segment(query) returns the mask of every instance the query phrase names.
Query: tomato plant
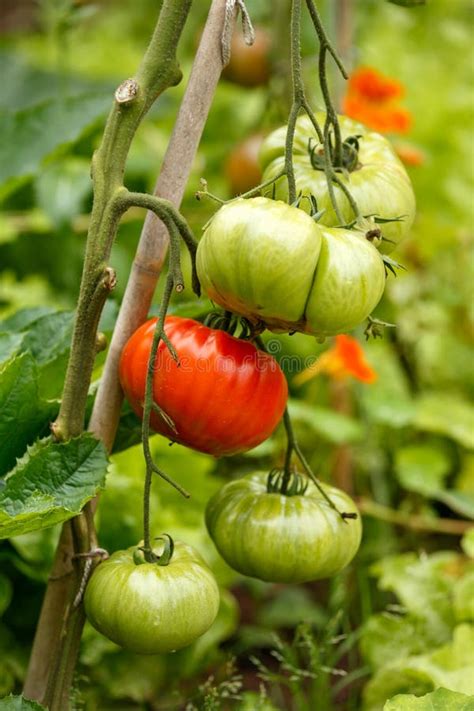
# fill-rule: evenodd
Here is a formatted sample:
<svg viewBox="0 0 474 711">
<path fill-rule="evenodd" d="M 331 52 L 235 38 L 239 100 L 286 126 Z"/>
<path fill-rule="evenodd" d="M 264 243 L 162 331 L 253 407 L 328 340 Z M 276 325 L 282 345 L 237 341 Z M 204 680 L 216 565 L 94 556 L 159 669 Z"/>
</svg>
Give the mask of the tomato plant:
<svg viewBox="0 0 474 711">
<path fill-rule="evenodd" d="M 223 71 L 223 77 L 234 83 L 247 87 L 255 87 L 267 83 L 270 77 L 271 72 L 270 55 L 270 37 L 268 33 L 265 29 L 256 27 L 255 30 L 255 38 L 252 45 L 247 45 L 244 38 L 240 32 L 234 32 L 231 42 L 231 54 L 229 62 Z"/>
<path fill-rule="evenodd" d="M 128 650 L 141 654 L 152 654 L 174 651 L 190 644 L 211 626 L 217 614 L 219 606 L 219 589 L 212 573 L 201 556 L 189 546 L 176 540 L 169 562 L 160 565 L 160 561 L 149 563 L 139 558 L 140 551 L 133 547 L 113 554 L 96 568 L 87 586 L 84 601 L 87 616 L 91 624 L 106 637 Z"/>
<path fill-rule="evenodd" d="M 312 482 L 308 482 L 307 490 L 284 493 L 277 487 L 272 488 L 272 476 L 264 472 L 257 472 L 227 484 L 210 499 L 206 511 L 206 523 L 210 534 L 219 552 L 229 565 L 242 574 L 273 582 L 298 583 L 333 576 L 342 570 L 354 557 L 359 547 L 362 531 L 360 518 L 343 520 L 338 511 L 332 508 Z M 356 506 L 347 494 L 334 487 L 323 484 L 324 491 L 339 511 L 357 515 Z"/>
<path fill-rule="evenodd" d="M 345 164 L 340 167 L 339 179 L 344 182 L 351 192 L 363 216 L 374 215 L 384 219 L 398 218 L 402 219 L 382 224 L 385 239 L 380 246 L 381 251 L 388 254 L 409 231 L 414 220 L 415 200 L 411 182 L 405 169 L 388 140 L 383 136 L 344 116 L 339 116 L 342 139 L 346 142 L 344 154 Z M 297 192 L 305 196 L 313 195 L 316 199 L 318 210 L 325 210 L 320 219 L 322 224 L 334 226 L 339 223 L 329 196 L 320 144 L 310 119 L 303 115 L 297 121 L 294 145 L 294 164 Z M 270 134 L 263 143 L 260 156 L 264 180 L 276 177 L 284 167 L 286 127 L 281 127 Z M 343 191 L 335 183 L 334 188 L 335 196 L 345 222 L 349 223 L 355 218 L 352 209 Z M 288 197 L 286 177 L 276 182 L 276 197 L 284 200 Z M 301 208 L 310 210 L 310 201 L 302 199 Z M 325 115 L 318 112 L 315 116 L 323 126 Z"/>
<path fill-rule="evenodd" d="M 165 320 L 165 332 L 178 354 L 179 364 L 175 362 L 164 342 L 159 345 L 153 382 L 153 399 L 174 423 L 175 431 L 158 412 L 151 412 L 151 426 L 158 432 L 177 442 L 216 456 L 230 455 L 253 448 L 270 436 L 282 417 L 287 398 L 287 385 L 283 374 L 273 357 L 257 349 L 252 343 L 235 338 L 223 331 L 209 328 L 191 319 L 171 316 Z M 120 380 L 126 396 L 136 413 L 142 416 L 147 368 L 156 320 L 151 319 L 140 327 L 127 342 L 120 359 Z"/>
<path fill-rule="evenodd" d="M 302 210 L 282 202 L 260 197 L 232 201 L 218 211 L 207 228 L 198 248 L 197 265 L 201 284 L 212 300 L 225 308 L 241 314 L 254 321 L 262 321 L 271 329 L 330 335 L 352 329 L 367 317 L 381 298 L 385 283 L 384 265 L 380 254 L 361 231 L 322 227 Z"/>
<path fill-rule="evenodd" d="M 258 158 L 263 139 L 262 134 L 252 134 L 243 141 L 236 145 L 228 157 L 225 164 L 225 173 L 229 184 L 230 190 L 233 195 L 237 195 L 246 192 L 260 183 L 262 174 Z"/>
</svg>

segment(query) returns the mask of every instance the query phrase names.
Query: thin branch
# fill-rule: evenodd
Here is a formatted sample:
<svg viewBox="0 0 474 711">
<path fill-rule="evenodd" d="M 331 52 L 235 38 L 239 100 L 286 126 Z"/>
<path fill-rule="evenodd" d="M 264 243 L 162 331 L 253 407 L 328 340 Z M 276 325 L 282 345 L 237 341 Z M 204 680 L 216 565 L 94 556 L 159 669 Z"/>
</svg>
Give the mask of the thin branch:
<svg viewBox="0 0 474 711">
<path fill-rule="evenodd" d="M 362 514 L 398 526 L 410 529 L 416 531 L 423 531 L 433 533 L 461 536 L 474 527 L 473 521 L 460 520 L 430 517 L 398 511 L 367 498 L 362 497 L 357 500 L 358 507 Z"/>
<path fill-rule="evenodd" d="M 154 464 L 149 446 L 150 428 L 150 418 L 153 407 L 153 382 L 156 365 L 156 360 L 160 341 L 165 340 L 164 324 L 172 293 L 182 285 L 182 276 L 180 266 L 180 235 L 176 225 L 172 222 L 169 227 L 170 249 L 170 263 L 164 292 L 161 301 L 159 314 L 154 333 L 148 361 L 142 420 L 142 440 L 146 466 L 146 471 L 144 491 L 144 552 L 146 560 L 152 561 L 151 539 L 150 532 L 150 496 L 153 472 L 157 474 L 179 491 L 184 497 L 189 497 L 188 493 L 177 483 Z"/>
<path fill-rule="evenodd" d="M 289 203 L 292 204 L 296 201 L 296 183 L 293 160 L 293 145 L 297 118 L 305 100 L 305 94 L 301 68 L 301 47 L 300 43 L 301 23 L 301 0 L 292 0 L 290 31 L 291 35 L 290 57 L 293 94 L 293 100 L 288 120 L 285 144 L 285 171 L 288 183 L 288 195 Z"/>
<path fill-rule="evenodd" d="M 311 18 L 321 43 L 326 46 L 327 49 L 333 58 L 340 72 L 344 79 L 348 80 L 348 75 L 341 60 L 340 59 L 337 52 L 331 43 L 326 33 L 320 16 L 313 0 L 306 0 L 306 2 Z"/>
<path fill-rule="evenodd" d="M 350 518 L 355 518 L 354 514 L 339 511 L 324 489 L 321 483 L 312 470 L 301 449 L 297 440 L 293 429 L 289 412 L 287 406 L 283 417 L 283 421 L 287 437 L 288 446 L 285 463 L 290 462 L 292 451 L 296 454 L 302 465 L 305 472 L 314 484 L 323 497 L 333 510 L 335 510 L 344 521 Z"/>
<path fill-rule="evenodd" d="M 183 240 L 187 248 L 191 258 L 192 268 L 192 283 L 194 292 L 200 297 L 200 286 L 197 274 L 196 263 L 197 242 L 187 222 L 171 201 L 147 193 L 131 192 L 124 188 L 116 198 L 118 204 L 123 211 L 131 207 L 142 207 L 151 211 L 161 220 L 168 230 L 168 235 L 174 226 L 178 230 L 178 234 Z M 175 288 L 179 285 L 175 283 Z"/>
</svg>

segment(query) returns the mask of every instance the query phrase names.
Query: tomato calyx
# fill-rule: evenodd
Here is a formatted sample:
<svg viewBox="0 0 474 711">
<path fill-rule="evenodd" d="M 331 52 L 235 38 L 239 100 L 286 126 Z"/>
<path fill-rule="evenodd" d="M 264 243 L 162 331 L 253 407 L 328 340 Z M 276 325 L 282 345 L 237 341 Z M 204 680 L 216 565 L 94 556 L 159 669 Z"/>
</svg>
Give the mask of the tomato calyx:
<svg viewBox="0 0 474 711">
<path fill-rule="evenodd" d="M 208 314 L 204 321 L 204 325 L 215 330 L 221 330 L 233 336 L 243 340 L 253 340 L 261 333 L 265 330 L 265 325 L 261 320 L 256 323 L 252 323 L 246 318 L 228 311 L 220 312 L 215 311 Z"/>
<path fill-rule="evenodd" d="M 395 328 L 396 324 L 391 323 L 387 322 L 368 316 L 368 323 L 364 331 L 365 338 L 368 340 L 371 338 L 375 339 L 379 337 L 382 338 L 384 337 L 384 332 L 385 328 Z"/>
<path fill-rule="evenodd" d="M 330 156 L 333 169 L 337 172 L 352 172 L 362 167 L 359 161 L 359 139 L 363 136 L 359 135 L 353 135 L 345 139 L 341 146 L 341 158 L 339 162 L 335 162 L 334 157 L 334 152 L 330 142 Z M 311 164 L 314 170 L 325 171 L 325 151 L 323 145 L 315 140 L 312 136 L 308 141 L 308 152 Z"/>
<path fill-rule="evenodd" d="M 267 480 L 267 493 L 275 493 L 287 496 L 303 496 L 308 488 L 309 481 L 306 476 L 299 473 L 293 470 L 285 471 L 285 469 L 275 468 L 269 472 Z"/>
<path fill-rule="evenodd" d="M 146 548 L 143 546 L 138 546 L 133 553 L 133 560 L 136 565 L 140 565 L 146 563 L 155 563 L 160 566 L 167 566 L 171 561 L 174 550 L 174 542 L 172 538 L 169 534 L 164 533 L 153 540 L 158 540 L 163 542 L 163 548 L 160 554 L 158 554 L 150 548 Z"/>
</svg>

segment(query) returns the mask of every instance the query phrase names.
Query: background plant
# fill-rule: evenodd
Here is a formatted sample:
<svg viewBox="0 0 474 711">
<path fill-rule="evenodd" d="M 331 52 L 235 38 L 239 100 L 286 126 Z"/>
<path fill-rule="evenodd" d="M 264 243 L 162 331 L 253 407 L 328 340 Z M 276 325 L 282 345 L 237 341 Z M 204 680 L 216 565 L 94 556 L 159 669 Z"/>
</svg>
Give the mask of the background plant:
<svg viewBox="0 0 474 711">
<path fill-rule="evenodd" d="M 326 684 L 328 708 L 382 708 L 387 698 L 400 692 L 425 693 L 441 683 L 461 693 L 474 693 L 463 685 L 469 674 L 464 661 L 469 642 L 465 611 L 459 619 L 459 591 L 469 584 L 471 565 L 459 547 L 459 536 L 473 512 L 472 410 L 467 400 L 474 388 L 468 353 L 471 344 L 470 193 L 468 120 L 470 67 L 459 59 L 469 51 L 469 3 L 438 3 L 411 10 L 369 0 L 356 6 L 352 64 L 373 66 L 404 83 L 405 105 L 414 118 L 412 132 L 403 138 L 424 152 L 424 164 L 410 169 L 418 202 L 418 218 L 411 237 L 396 254 L 408 269 L 392 281 L 377 316 L 398 326 L 381 341 L 367 343 L 366 354 L 379 377 L 370 387 L 351 380 L 336 382 L 323 375 L 292 391 L 291 409 L 300 442 L 323 477 L 355 492 L 365 513 L 365 542 L 355 567 L 334 583 L 282 589 L 239 579 L 218 560 L 202 528 L 202 511 L 208 498 L 230 474 L 270 465 L 284 455 L 284 433 L 234 462 L 217 462 L 153 438 L 152 451 L 163 467 L 194 495 L 184 506 L 175 492 L 163 486 L 153 493 L 152 508 L 159 509 L 163 528 L 172 528 L 203 551 L 224 586 L 231 587 L 216 627 L 194 647 L 167 658 L 142 659 L 124 654 L 86 627 L 76 685 L 78 703 L 90 708 L 179 708 L 187 702 L 241 706 L 259 703 L 284 708 L 311 702 L 311 694 Z M 149 37 L 156 6 L 143 0 L 132 15 L 126 4 L 98 6 L 44 3 L 32 29 L 11 31 L 2 39 L 5 73 L 0 120 L 3 137 L 0 264 L 2 403 L 9 401 L 8 415 L 0 425 L 2 473 L 8 473 L 35 437 L 45 435 L 56 414 L 65 371 L 90 203 L 89 159 L 100 137 L 113 90 L 136 68 Z M 0 678 L 3 694 L 20 690 L 34 628 L 57 537 L 56 527 L 12 537 L 2 544 Z M 196 235 L 214 208 L 193 198 L 204 175 L 214 192 L 227 196 L 222 160 L 233 144 L 266 121 L 269 129 L 281 122 L 287 110 L 277 76 L 265 87 L 248 90 L 222 82 L 219 86 L 182 208 Z M 141 535 L 141 492 L 144 470 L 138 440 L 139 426 L 124 408 L 98 522 L 100 543 L 111 550 L 134 544 Z M 181 85 L 162 96 L 138 134 L 127 164 L 126 181 L 132 190 L 151 190 L 185 85 Z M 110 335 L 141 227 L 142 213 L 132 209 L 125 217 L 111 255 L 119 282 L 105 309 L 100 329 Z M 58 491 L 56 504 L 38 512 L 49 524 L 60 507 L 76 512 L 102 482 L 104 456 L 85 439 L 81 446 L 90 446 L 90 480 L 74 502 Z M 301 336 L 282 337 L 277 355 L 283 365 L 329 348 Z M 195 4 L 185 28 L 181 50 L 183 69 L 187 74 L 206 9 Z M 314 39 L 303 26 L 303 74 L 311 102 L 315 103 Z M 294 629 L 304 620 L 318 651 L 316 658 L 294 660 Z M 320 638 L 337 603 L 344 611 L 333 636 L 345 635 L 341 660 Z M 192 301 L 186 291 L 176 299 L 174 311 L 193 316 L 207 310 L 207 303 Z M 277 33 L 265 2 L 248 3 L 254 21 Z M 433 618 L 426 622 L 415 603 L 431 589 Z M 395 654 L 378 635 L 388 620 L 394 630 Z M 393 689 L 384 660 L 390 657 L 404 686 Z M 328 28 L 334 29 L 332 3 L 320 3 Z M 417 649 L 402 647 L 402 639 L 419 638 Z M 99 378 L 104 356 L 98 354 L 93 381 Z M 415 570 L 422 583 L 408 586 Z M 459 668 L 446 669 L 454 653 Z M 237 671 L 228 670 L 228 658 L 234 657 Z M 240 626 L 233 594 L 240 601 Z M 115 42 L 126 33 L 119 53 Z M 90 412 L 95 386 L 87 397 Z"/>
</svg>

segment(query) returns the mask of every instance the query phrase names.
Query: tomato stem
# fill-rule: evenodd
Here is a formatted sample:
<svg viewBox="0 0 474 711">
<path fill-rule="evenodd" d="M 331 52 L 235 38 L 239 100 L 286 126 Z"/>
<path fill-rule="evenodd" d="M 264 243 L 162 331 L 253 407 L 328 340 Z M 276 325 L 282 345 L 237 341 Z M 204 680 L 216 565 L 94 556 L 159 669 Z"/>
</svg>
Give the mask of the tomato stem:
<svg viewBox="0 0 474 711">
<path fill-rule="evenodd" d="M 304 470 L 331 508 L 337 512 L 343 521 L 347 521 L 347 519 L 354 518 L 354 514 L 339 511 L 339 510 L 327 494 L 307 461 L 297 441 L 289 414 L 288 407 L 286 407 L 283 418 L 285 429 L 287 436 L 287 450 L 285 460 L 285 475 L 288 474 L 288 480 L 291 475 L 291 472 L 288 473 L 287 466 L 291 460 L 293 452 L 296 454 L 302 465 Z"/>
<path fill-rule="evenodd" d="M 196 192 L 195 195 L 196 199 L 200 200 L 203 198 L 207 198 L 212 200 L 222 206 L 240 198 L 245 199 L 259 195 L 264 189 L 275 183 L 286 174 L 286 170 L 282 169 L 273 177 L 245 192 L 228 200 L 223 200 L 208 190 L 206 181 L 204 181 L 203 189 Z"/>
<path fill-rule="evenodd" d="M 284 410 L 283 421 L 287 437 L 287 448 L 285 456 L 284 471 L 281 487 L 282 492 L 287 490 L 291 479 L 293 475 L 291 468 L 291 460 L 294 452 L 300 461 L 307 475 L 317 488 L 330 507 L 336 511 L 344 521 L 354 517 L 352 513 L 340 512 L 326 493 L 324 489 L 308 463 L 298 443 L 292 424 L 288 408 L 288 405 Z M 254 340 L 258 347 L 265 352 L 268 352 L 261 337 L 257 336 Z"/>
<path fill-rule="evenodd" d="M 285 144 L 285 172 L 288 183 L 288 202 L 293 205 L 296 200 L 296 184 L 293 161 L 293 146 L 297 120 L 299 114 L 303 109 L 313 125 L 324 152 L 324 167 L 330 200 L 339 223 L 344 223 L 334 190 L 334 182 L 340 188 L 349 202 L 356 218 L 360 216 L 357 204 L 346 185 L 337 175 L 334 168 L 343 168 L 343 146 L 340 128 L 336 111 L 332 102 L 327 79 L 326 56 L 328 52 L 332 56 L 343 77 L 347 80 L 348 76 L 342 63 L 330 41 L 323 26 L 320 16 L 313 0 L 305 0 L 320 43 L 318 66 L 319 66 L 319 81 L 326 110 L 324 130 L 322 130 L 307 100 L 301 70 L 301 49 L 300 44 L 301 22 L 301 0 L 293 0 L 291 12 L 291 48 L 290 52 L 293 93 L 293 100 L 288 120 Z M 335 145 L 333 149 L 331 138 L 331 128 L 334 134 Z"/>
<path fill-rule="evenodd" d="M 162 340 L 168 348 L 173 358 L 177 357 L 174 349 L 165 335 L 164 328 L 165 319 L 173 291 L 182 284 L 182 277 L 180 263 L 180 232 L 177 223 L 167 215 L 163 220 L 168 227 L 170 242 L 170 256 L 168 272 L 150 352 L 147 369 L 145 393 L 142 421 L 142 443 L 146 466 L 143 505 L 144 544 L 143 548 L 146 562 L 153 562 L 153 553 L 151 548 L 150 525 L 150 501 L 152 478 L 154 473 L 166 481 L 179 491 L 184 497 L 189 498 L 189 493 L 163 471 L 154 463 L 149 443 L 150 431 L 150 416 L 154 405 L 153 396 L 153 380 L 159 344 Z M 154 199 L 150 202 L 156 209 L 159 199 L 152 196 L 146 196 Z"/>
</svg>

